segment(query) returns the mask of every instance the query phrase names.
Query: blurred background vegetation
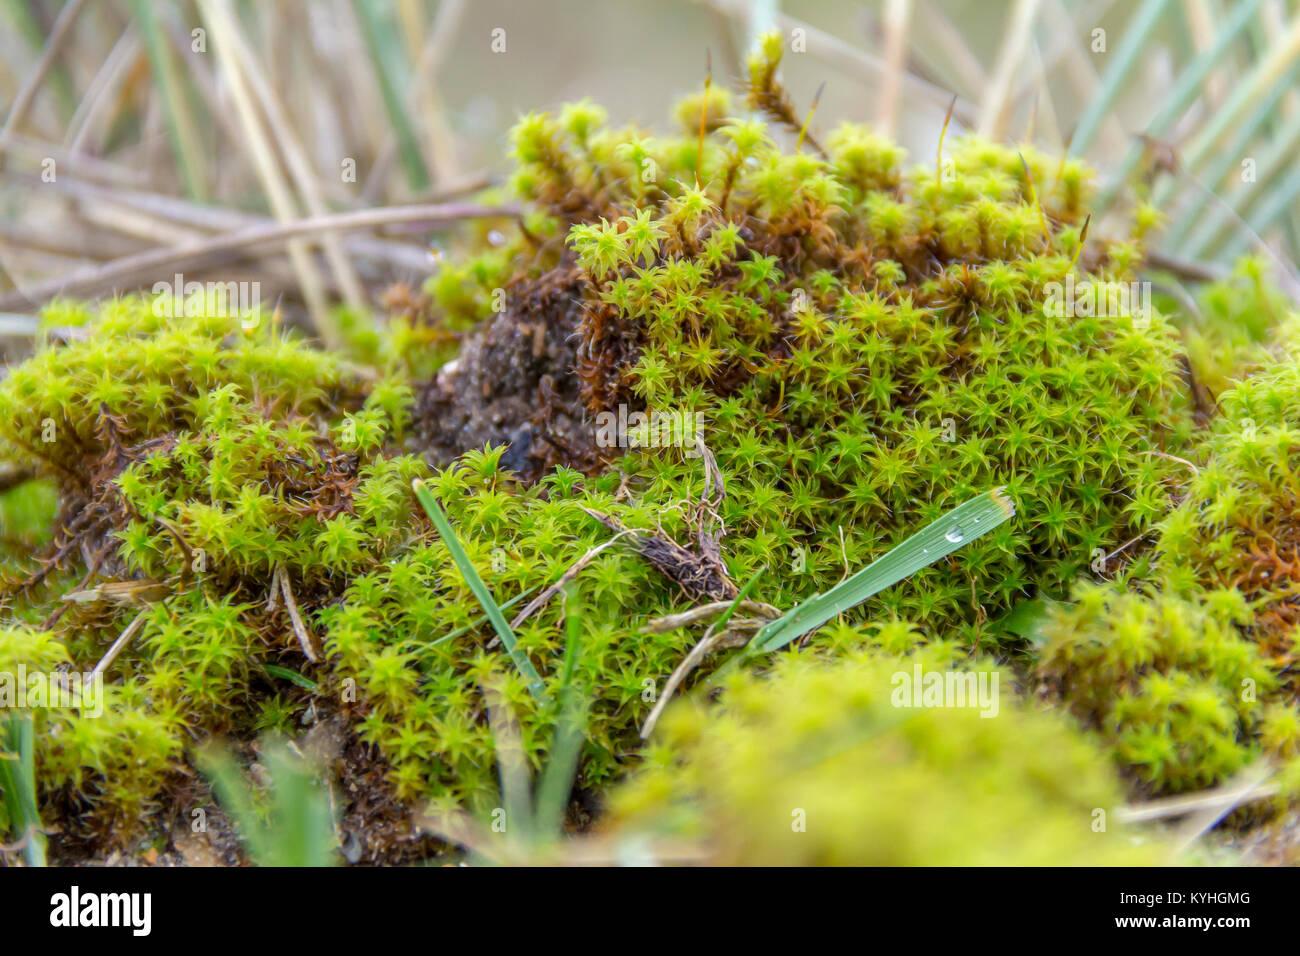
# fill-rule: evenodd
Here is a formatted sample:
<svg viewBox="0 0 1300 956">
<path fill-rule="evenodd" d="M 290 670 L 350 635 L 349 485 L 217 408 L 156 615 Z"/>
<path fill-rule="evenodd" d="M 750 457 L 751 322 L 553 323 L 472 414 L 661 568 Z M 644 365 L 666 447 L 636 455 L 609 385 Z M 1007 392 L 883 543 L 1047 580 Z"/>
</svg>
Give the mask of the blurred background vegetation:
<svg viewBox="0 0 1300 956">
<path fill-rule="evenodd" d="M 954 134 L 966 130 L 1086 156 L 1100 169 L 1094 229 L 1149 194 L 1169 218 L 1156 262 L 1192 280 L 1215 276 L 1244 251 L 1266 257 L 1289 289 L 1300 243 L 1300 167 L 1291 160 L 1300 144 L 1300 17 L 1295 0 L 878 0 L 868 3 L 839 0 L 534 0 L 0 0 L 0 331 L 11 337 L 29 335 L 38 306 L 59 291 L 96 296 L 172 278 L 171 268 L 146 276 L 105 269 L 123 258 L 322 214 L 469 197 L 502 179 L 509 166 L 506 132 L 520 114 L 588 96 L 608 107 L 612 120 L 664 127 L 677 97 L 700 87 L 711 64 L 714 81 L 736 87 L 751 39 L 773 27 L 788 37 L 785 80 L 803 110 L 825 84 L 812 128 L 827 128 L 842 119 L 869 122 L 897 137 L 915 162 L 930 162 L 952 97 Z M 333 302 L 375 305 L 391 281 L 416 282 L 436 267 L 430 222 L 380 218 L 376 227 L 230 251 L 186 267 L 187 276 L 217 266 L 220 280 L 258 279 L 267 296 L 317 316 Z"/>
</svg>

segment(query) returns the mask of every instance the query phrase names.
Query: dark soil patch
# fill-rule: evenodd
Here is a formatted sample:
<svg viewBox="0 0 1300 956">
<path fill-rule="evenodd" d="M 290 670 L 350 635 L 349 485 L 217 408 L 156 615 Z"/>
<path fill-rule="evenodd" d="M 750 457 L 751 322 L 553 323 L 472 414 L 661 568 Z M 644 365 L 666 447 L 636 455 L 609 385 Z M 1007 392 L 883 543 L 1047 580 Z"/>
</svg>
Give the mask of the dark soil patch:
<svg viewBox="0 0 1300 956">
<path fill-rule="evenodd" d="M 440 370 L 417 394 L 414 430 L 420 449 L 434 466 L 444 467 L 463 452 L 483 448 L 485 444 L 508 445 L 501 464 L 529 483 L 559 464 L 590 473 L 600 465 L 593 420 L 584 399 L 578 376 L 582 293 L 574 268 L 562 265 L 538 278 L 518 281 L 507 290 L 507 308 L 466 336 L 458 357 Z"/>
<path fill-rule="evenodd" d="M 399 802 L 387 777 L 388 767 L 375 751 L 359 740 L 346 719 L 337 714 L 319 719 L 297 742 L 299 749 L 319 766 L 332 788 L 340 862 L 354 865 L 385 866 L 438 862 L 451 848 L 421 829 L 411 806 Z M 66 831 L 51 829 L 48 850 L 52 866 L 211 866 L 234 867 L 251 865 L 232 822 L 223 811 L 204 777 L 187 766 L 167 798 L 125 844 L 118 837 L 119 829 L 103 820 L 93 827 Z M 76 799 L 65 796 L 59 818 L 78 819 Z M 255 763 L 256 750 L 248 744 L 239 748 L 244 759 Z M 251 763 L 249 773 L 258 776 Z"/>
</svg>

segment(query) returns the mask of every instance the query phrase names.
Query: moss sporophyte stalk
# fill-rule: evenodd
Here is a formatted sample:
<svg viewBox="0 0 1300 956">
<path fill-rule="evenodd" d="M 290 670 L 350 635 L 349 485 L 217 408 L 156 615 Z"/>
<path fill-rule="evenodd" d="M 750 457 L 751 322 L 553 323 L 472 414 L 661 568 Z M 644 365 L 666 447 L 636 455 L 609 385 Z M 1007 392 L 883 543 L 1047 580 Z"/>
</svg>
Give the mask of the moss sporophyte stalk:
<svg viewBox="0 0 1300 956">
<path fill-rule="evenodd" d="M 586 699 L 574 805 L 616 807 L 604 825 L 710 837 L 727 861 L 990 862 L 982 840 L 953 842 L 943 834 L 989 832 L 1013 849 L 995 861 L 1136 860 L 1147 852 L 1118 837 L 1090 842 L 1090 814 L 1124 799 L 1216 785 L 1257 759 L 1273 760 L 1291 782 L 1300 732 L 1289 669 L 1295 653 L 1300 375 L 1292 333 L 1265 326 L 1248 342 L 1206 330 L 1199 347 L 1137 276 L 1155 213 L 1139 208 L 1127 236 L 1086 234 L 1095 173 L 1080 161 L 962 136 L 910 167 L 900 146 L 857 123 L 814 138 L 778 82 L 779 38 L 752 57 L 744 108 L 716 85 L 683 101 L 675 134 L 615 125 L 589 100 L 521 118 L 513 130 L 510 192 L 524 214 L 476 224 L 415 299 L 397 296 L 388 322 L 342 314 L 343 350 L 321 351 L 269 319 L 253 323 L 197 307 L 162 318 L 149 297 L 50 304 L 43 324 L 87 334 L 48 340 L 0 383 L 0 433 L 6 462 L 33 475 L 1 495 L 8 621 L 0 633 L 0 672 L 103 669 L 103 715 L 42 706 L 31 709 L 42 819 L 127 837 L 171 814 L 194 778 L 195 741 L 340 727 L 341 772 L 383 785 L 369 809 L 489 815 L 502 801 L 492 711 L 508 715 L 524 768 L 547 767 L 575 692 Z M 929 670 L 1001 673 L 997 720 L 969 708 L 892 707 L 890 678 Z M 831 815 L 839 836 L 791 842 L 789 805 Z M 1006 622 L 1033 598 L 1056 602 L 1034 637 Z M 647 742 L 640 733 L 675 673 L 682 689 Z M 419 848 L 377 841 L 364 852 L 394 860 Z M 977 499 L 986 510 L 970 523 L 940 521 Z M 1187 369 L 1219 399 L 1206 407 Z"/>
</svg>

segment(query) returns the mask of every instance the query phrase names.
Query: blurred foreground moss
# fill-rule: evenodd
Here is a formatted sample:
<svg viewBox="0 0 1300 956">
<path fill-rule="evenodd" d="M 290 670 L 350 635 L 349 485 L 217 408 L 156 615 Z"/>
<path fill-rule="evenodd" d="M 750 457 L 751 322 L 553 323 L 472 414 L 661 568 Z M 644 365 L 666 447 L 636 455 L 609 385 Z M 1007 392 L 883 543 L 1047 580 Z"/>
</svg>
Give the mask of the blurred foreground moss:
<svg viewBox="0 0 1300 956">
<path fill-rule="evenodd" d="M 719 706 L 696 700 L 670 709 L 642 770 L 612 796 L 611 828 L 622 834 L 702 840 L 719 863 L 750 865 L 1128 865 L 1170 862 L 1169 850 L 1120 826 L 1112 815 L 1123 794 L 1101 751 L 1059 716 L 1031 711 L 1015 701 L 1005 686 L 996 715 L 986 717 L 976 708 L 899 707 L 894 703 L 902 681 L 912 679 L 916 667 L 942 674 L 955 664 L 950 656 L 927 652 L 900 658 L 856 651 L 834 662 L 802 654 L 783 659 L 768 676 L 742 675 L 727 683 Z M 975 665 L 970 673 L 995 674 L 990 665 Z"/>
</svg>

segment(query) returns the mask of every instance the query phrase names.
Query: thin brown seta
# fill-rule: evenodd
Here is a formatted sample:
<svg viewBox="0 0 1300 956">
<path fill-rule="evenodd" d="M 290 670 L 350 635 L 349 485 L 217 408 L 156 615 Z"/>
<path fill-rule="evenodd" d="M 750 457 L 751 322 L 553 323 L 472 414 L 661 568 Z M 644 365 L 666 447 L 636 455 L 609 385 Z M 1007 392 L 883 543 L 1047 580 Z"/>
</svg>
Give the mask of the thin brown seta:
<svg viewBox="0 0 1300 956">
<path fill-rule="evenodd" d="M 1072 272 L 1076 267 L 1086 242 L 1092 216 L 1090 212 L 1086 217 L 1080 232 L 1077 246 L 1071 260 L 1070 268 Z"/>
<path fill-rule="evenodd" d="M 704 150 L 709 100 L 712 83 L 712 72 L 711 51 L 706 47 L 706 74 L 704 84 L 704 93 L 701 101 L 698 134 L 698 142 L 695 167 L 695 185 L 698 190 L 701 186 L 701 174 L 704 158 Z"/>
<path fill-rule="evenodd" d="M 826 85 L 824 80 L 819 86 L 813 98 L 811 105 L 800 129 L 796 142 L 795 148 L 796 152 L 801 150 L 804 142 L 808 137 L 808 133 L 811 123 L 816 112 Z"/>
<path fill-rule="evenodd" d="M 936 162 L 935 173 L 936 183 L 941 183 L 943 179 L 942 171 L 944 146 L 948 130 L 952 120 L 958 97 L 954 93 L 947 109 L 939 135 L 936 153 Z"/>
<path fill-rule="evenodd" d="M 1017 152 L 1025 176 L 1029 202 L 1036 208 L 1044 241 L 1049 252 L 1052 245 L 1051 233 L 1045 212 L 1037 193 L 1032 173 L 1022 151 Z"/>
</svg>

